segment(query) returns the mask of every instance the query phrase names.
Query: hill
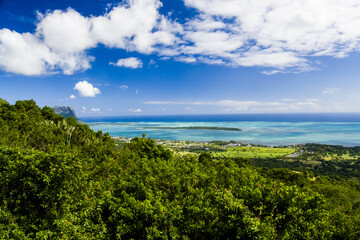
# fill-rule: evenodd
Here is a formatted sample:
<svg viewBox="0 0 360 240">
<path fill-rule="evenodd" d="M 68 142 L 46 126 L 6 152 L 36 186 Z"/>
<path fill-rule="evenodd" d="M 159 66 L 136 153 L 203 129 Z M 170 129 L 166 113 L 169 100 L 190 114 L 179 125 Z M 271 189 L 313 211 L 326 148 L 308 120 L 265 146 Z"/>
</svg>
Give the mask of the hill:
<svg viewBox="0 0 360 240">
<path fill-rule="evenodd" d="M 77 119 L 76 113 L 75 112 L 73 108 L 69 106 L 57 106 L 53 107 L 54 112 L 59 115 L 64 116 L 65 118 L 69 117 L 73 117 L 73 118 Z"/>
<path fill-rule="evenodd" d="M 253 167 L 250 162 L 240 158 L 228 159 L 213 159 L 209 153 L 202 153 L 198 157 L 190 155 L 176 157 L 172 152 L 145 136 L 133 139 L 122 146 L 117 146 L 108 134 L 91 130 L 87 125 L 81 124 L 71 117 L 65 118 L 58 115 L 49 107 L 39 108 L 34 101 L 18 101 L 13 105 L 6 103 L 0 104 L 0 239 L 360 239 L 360 185 L 356 182 L 313 174 L 306 171 L 293 171 L 286 169 L 270 169 Z"/>
</svg>

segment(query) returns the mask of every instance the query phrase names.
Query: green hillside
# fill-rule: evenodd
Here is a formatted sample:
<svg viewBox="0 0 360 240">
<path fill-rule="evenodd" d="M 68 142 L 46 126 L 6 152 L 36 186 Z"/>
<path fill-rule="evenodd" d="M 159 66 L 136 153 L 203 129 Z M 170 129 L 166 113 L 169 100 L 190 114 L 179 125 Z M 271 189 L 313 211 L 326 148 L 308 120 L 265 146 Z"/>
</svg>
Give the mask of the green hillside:
<svg viewBox="0 0 360 240">
<path fill-rule="evenodd" d="M 0 239 L 360 239 L 360 184 L 353 181 L 319 175 L 314 176 L 312 172 L 277 169 L 256 168 L 244 159 L 212 159 L 210 154 L 175 156 L 172 151 L 145 137 L 134 139 L 118 148 L 109 135 L 92 131 L 87 125 L 81 124 L 71 117 L 65 118 L 56 114 L 50 107 L 39 108 L 34 101 L 17 101 L 14 106 L 0 100 Z"/>
</svg>

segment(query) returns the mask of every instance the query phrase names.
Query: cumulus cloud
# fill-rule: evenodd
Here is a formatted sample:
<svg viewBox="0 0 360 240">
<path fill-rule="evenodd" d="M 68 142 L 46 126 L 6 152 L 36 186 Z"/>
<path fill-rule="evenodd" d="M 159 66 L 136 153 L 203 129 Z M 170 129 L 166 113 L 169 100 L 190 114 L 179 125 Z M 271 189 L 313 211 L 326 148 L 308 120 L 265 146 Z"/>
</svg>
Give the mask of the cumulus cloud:
<svg viewBox="0 0 360 240">
<path fill-rule="evenodd" d="M 112 65 L 120 67 L 125 67 L 134 69 L 141 68 L 142 68 L 143 64 L 141 60 L 137 58 L 131 57 L 129 58 L 119 59 L 116 63 L 110 62 L 110 65 Z"/>
<path fill-rule="evenodd" d="M 242 66 L 262 66 L 280 69 L 295 67 L 300 71 L 307 71 L 313 68 L 307 57 L 312 56 L 323 56 L 344 57 L 353 51 L 359 51 L 360 21 L 360 5 L 358 0 L 349 1 L 335 0 L 331 1 L 323 0 L 314 1 L 310 0 L 295 0 L 291 1 L 281 0 L 250 1 L 228 0 L 183 0 L 188 7 L 195 8 L 201 15 L 188 21 L 188 30 L 183 36 L 194 45 L 184 48 L 188 54 L 200 54 L 227 59 L 230 64 Z M 278 73 L 273 71 L 267 71 L 271 74 Z M 207 44 L 206 39 L 211 39 Z"/>
<path fill-rule="evenodd" d="M 96 46 L 96 42 L 91 37 L 89 31 L 90 27 L 89 20 L 83 17 L 71 8 L 64 12 L 57 10 L 44 15 L 38 14 L 39 22 L 35 34 L 27 33 L 19 33 L 5 29 L 0 30 L 0 67 L 5 71 L 29 76 L 46 74 L 59 71 L 65 74 L 70 75 L 77 71 L 83 71 L 91 68 L 90 63 L 94 58 L 85 54 L 84 49 Z"/>
<path fill-rule="evenodd" d="M 173 44 L 176 38 L 172 32 L 173 24 L 165 17 L 160 15 L 158 10 L 162 3 L 158 0 L 129 0 L 112 8 L 108 13 L 100 16 L 93 16 L 87 17 L 70 8 L 64 11 L 60 10 L 48 11 L 44 14 L 38 13 L 38 22 L 36 28 L 35 33 L 19 33 L 5 28 L 0 31 L 0 68 L 5 71 L 13 73 L 31 76 L 62 72 L 69 75 L 79 71 L 84 71 L 90 68 L 94 57 L 88 56 L 87 50 L 95 47 L 99 44 L 104 44 L 109 47 L 124 49 L 130 51 L 135 51 L 148 54 L 155 51 L 154 45 L 160 45 L 165 46 Z M 137 65 L 129 65 L 129 67 L 142 67 L 138 60 Z"/>
<path fill-rule="evenodd" d="M 81 96 L 86 97 L 95 97 L 96 95 L 101 93 L 99 89 L 95 87 L 90 83 L 86 81 L 79 81 L 75 86 L 73 89 L 76 90 L 78 90 Z"/>
<path fill-rule="evenodd" d="M 72 94 L 72 96 L 71 94 L 69 98 L 71 99 L 75 99 L 76 97 L 76 96 Z"/>
<path fill-rule="evenodd" d="M 2 29 L 0 32 L 0 68 L 8 72 L 30 76 L 43 74 L 46 70 L 48 66 L 53 67 L 57 64 L 57 57 L 51 52 L 49 48 L 42 44 L 40 40 L 35 37 L 34 35 L 27 33 L 20 34 L 14 31 L 11 31 L 7 29 Z"/>
<path fill-rule="evenodd" d="M 143 111 L 139 108 L 135 109 L 128 109 L 128 111 L 134 113 L 139 113 Z"/>
<path fill-rule="evenodd" d="M 109 9 L 105 14 L 97 16 L 84 16 L 73 9 L 48 11 L 44 14 L 39 13 L 34 33 L 20 33 L 5 29 L 0 30 L 0 68 L 8 72 L 26 75 L 37 75 L 61 72 L 68 74 L 89 69 L 94 58 L 88 55 L 88 50 L 102 44 L 108 47 L 146 54 L 156 54 L 163 58 L 188 63 L 199 63 L 248 67 L 257 66 L 270 68 L 262 72 L 269 75 L 278 73 L 310 71 L 316 69 L 316 57 L 325 56 L 340 58 L 347 57 L 351 52 L 360 52 L 360 0 L 344 0 L 291 0 L 183 0 L 186 6 L 196 10 L 186 19 L 182 19 L 181 23 L 169 19 L 171 15 L 163 15 L 158 11 L 162 5 L 161 0 L 127 0 Z M 134 68 L 142 67 L 142 62 L 135 58 L 121 59 L 112 65 Z"/>
<path fill-rule="evenodd" d="M 92 19 L 94 37 L 100 42 L 108 46 L 142 52 L 143 53 L 151 53 L 153 50 L 152 46 L 160 41 L 152 32 L 160 19 L 160 15 L 157 9 L 163 4 L 158 0 L 132 0 L 126 4 L 115 7 L 108 13 L 103 16 L 96 17 Z"/>
<path fill-rule="evenodd" d="M 57 10 L 50 12 L 44 15 L 39 14 L 39 24 L 37 25 L 36 34 L 42 38 L 44 43 L 50 48 L 60 52 L 72 53 L 76 53 L 81 52 L 92 47 L 95 47 L 97 43 L 92 34 L 90 30 L 91 28 L 91 19 L 82 16 L 81 14 L 70 8 L 65 11 Z"/>
</svg>

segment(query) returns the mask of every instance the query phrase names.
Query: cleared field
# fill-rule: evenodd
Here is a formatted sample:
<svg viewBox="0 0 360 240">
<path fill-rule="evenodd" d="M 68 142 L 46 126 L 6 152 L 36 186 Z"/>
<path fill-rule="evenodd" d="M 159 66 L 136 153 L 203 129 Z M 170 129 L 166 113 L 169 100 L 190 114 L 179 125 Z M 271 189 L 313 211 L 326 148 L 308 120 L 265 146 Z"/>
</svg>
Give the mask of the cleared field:
<svg viewBox="0 0 360 240">
<path fill-rule="evenodd" d="M 348 154 L 339 155 L 337 154 L 327 154 L 323 159 L 327 161 L 339 159 L 344 160 L 355 160 L 359 158 L 360 156 L 351 156 Z"/>
<path fill-rule="evenodd" d="M 261 147 L 233 147 L 220 152 L 214 151 L 209 152 L 215 157 L 229 157 L 233 158 L 234 157 L 251 158 L 255 158 L 282 157 L 293 153 L 297 150 L 293 148 L 281 148 Z"/>
</svg>

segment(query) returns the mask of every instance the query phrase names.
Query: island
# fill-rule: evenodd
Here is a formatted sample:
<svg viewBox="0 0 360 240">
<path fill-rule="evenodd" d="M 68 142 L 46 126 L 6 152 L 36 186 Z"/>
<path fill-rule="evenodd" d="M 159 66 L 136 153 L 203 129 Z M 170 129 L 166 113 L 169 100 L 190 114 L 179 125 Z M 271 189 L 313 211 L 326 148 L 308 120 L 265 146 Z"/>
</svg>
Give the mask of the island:
<svg viewBox="0 0 360 240">
<path fill-rule="evenodd" d="M 182 129 L 199 130 L 214 130 L 231 131 L 240 131 L 242 130 L 238 128 L 222 127 L 215 127 L 197 126 L 190 126 L 188 127 L 143 127 L 143 129 L 175 129 L 173 130 Z"/>
</svg>

